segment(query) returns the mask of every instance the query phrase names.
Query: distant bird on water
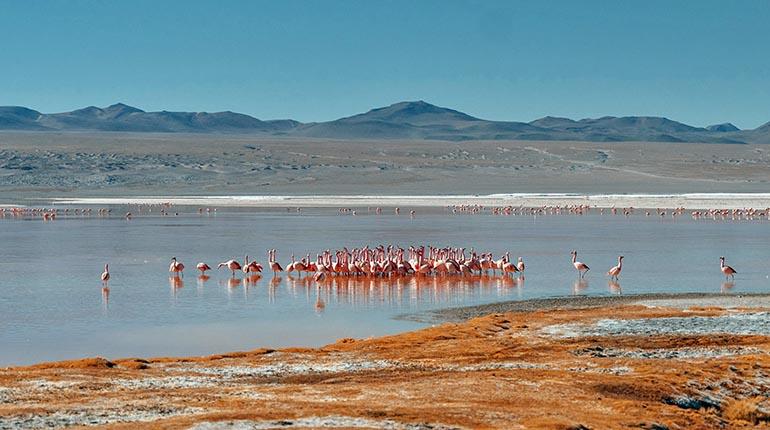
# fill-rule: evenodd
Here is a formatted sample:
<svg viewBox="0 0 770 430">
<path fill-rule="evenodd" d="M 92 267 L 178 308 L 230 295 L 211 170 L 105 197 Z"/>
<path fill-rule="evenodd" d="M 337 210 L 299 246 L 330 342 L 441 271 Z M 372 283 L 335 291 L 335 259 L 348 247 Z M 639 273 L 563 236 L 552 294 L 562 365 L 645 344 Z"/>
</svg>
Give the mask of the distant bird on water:
<svg viewBox="0 0 770 430">
<path fill-rule="evenodd" d="M 722 272 L 726 277 L 726 278 L 730 278 L 734 279 L 734 274 L 738 272 L 730 266 L 726 265 L 725 262 L 725 257 L 723 256 L 721 257 L 720 258 L 720 268 Z"/>
<path fill-rule="evenodd" d="M 176 257 L 172 257 L 171 263 L 169 267 L 169 272 L 173 273 L 176 276 L 183 272 L 185 266 L 181 263 L 182 262 L 177 261 Z"/>
<path fill-rule="evenodd" d="M 572 257 L 572 261 L 573 265 L 578 272 L 581 279 L 582 278 L 584 277 L 585 273 L 590 270 L 589 265 L 588 267 L 585 263 L 578 261 L 577 260 L 577 251 L 573 250 L 571 253 Z"/>
<path fill-rule="evenodd" d="M 101 279 L 104 285 L 105 284 L 109 281 L 110 277 L 109 268 L 108 269 L 108 264 L 105 264 L 104 268 L 104 272 L 101 275 Z"/>
<path fill-rule="evenodd" d="M 242 268 L 241 264 L 235 260 L 228 260 L 228 261 L 220 263 L 219 262 L 218 268 L 226 267 L 230 270 L 232 271 L 232 275 L 233 279 L 235 277 L 235 273 L 237 270 L 241 270 Z"/>
<path fill-rule="evenodd" d="M 618 257 L 618 264 L 615 266 L 609 269 L 610 270 L 606 273 L 612 278 L 610 279 L 618 280 L 620 274 L 622 270 L 622 261 L 624 257 L 622 255 Z"/>
<path fill-rule="evenodd" d="M 211 270 L 211 267 L 205 263 L 203 262 L 199 262 L 196 266 L 197 270 L 198 270 L 202 273 L 200 274 L 205 274 L 205 272 Z"/>
</svg>

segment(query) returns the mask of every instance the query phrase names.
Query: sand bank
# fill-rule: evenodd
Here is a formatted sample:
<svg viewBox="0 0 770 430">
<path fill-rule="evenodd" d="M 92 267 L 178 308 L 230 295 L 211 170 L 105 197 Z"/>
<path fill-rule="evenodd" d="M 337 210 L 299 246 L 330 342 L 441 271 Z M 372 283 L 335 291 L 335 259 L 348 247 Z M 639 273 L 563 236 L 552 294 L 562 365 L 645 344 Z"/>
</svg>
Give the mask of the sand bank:
<svg viewBox="0 0 770 430">
<path fill-rule="evenodd" d="M 53 198 L 52 202 L 63 204 L 95 205 L 146 204 L 170 203 L 176 205 L 202 206 L 243 207 L 371 207 L 379 206 L 390 207 L 439 207 L 451 205 L 516 206 L 536 207 L 545 205 L 554 206 L 576 205 L 583 204 L 601 208 L 619 207 L 656 208 L 674 208 L 699 209 L 710 208 L 727 209 L 752 207 L 757 209 L 770 207 L 770 193 L 704 193 L 682 194 L 609 194 L 591 195 L 569 194 L 538 194 L 523 193 L 517 194 L 465 195 L 430 195 L 420 196 L 397 195 L 387 196 L 363 195 L 276 196 L 179 196 L 157 197 L 113 197 Z"/>
<path fill-rule="evenodd" d="M 770 420 L 764 395 L 770 388 L 770 337 L 745 331 L 758 320 L 764 328 L 770 323 L 770 315 L 764 310 L 742 308 L 746 304 L 768 304 L 767 296 L 721 298 L 727 309 L 713 307 L 681 309 L 682 300 L 696 300 L 696 294 L 681 298 L 663 295 L 636 297 L 635 301 L 657 300 L 658 306 L 623 303 L 618 299 L 578 299 L 574 309 L 554 300 L 531 306 L 531 310 L 490 314 L 458 323 L 446 323 L 418 331 L 372 339 L 345 339 L 318 349 L 257 350 L 205 357 L 108 360 L 88 359 L 0 370 L 0 428 L 32 428 L 80 425 L 116 428 L 212 429 L 320 428 L 460 429 L 464 428 L 599 429 L 750 428 Z"/>
</svg>

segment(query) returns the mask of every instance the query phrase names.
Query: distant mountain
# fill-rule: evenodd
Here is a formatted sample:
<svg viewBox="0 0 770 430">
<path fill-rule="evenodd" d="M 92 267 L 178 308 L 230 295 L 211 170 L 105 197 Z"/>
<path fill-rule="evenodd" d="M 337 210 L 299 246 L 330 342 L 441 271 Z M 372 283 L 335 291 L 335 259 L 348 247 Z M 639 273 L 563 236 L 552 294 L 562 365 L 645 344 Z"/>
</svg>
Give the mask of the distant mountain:
<svg viewBox="0 0 770 430">
<path fill-rule="evenodd" d="M 92 106 L 69 112 L 45 114 L 23 107 L 0 107 L 0 130 L 59 131 L 185 132 L 190 133 L 235 133 L 342 139 L 428 139 L 458 141 L 465 140 L 560 140 L 593 141 L 659 141 L 663 142 L 770 143 L 770 122 L 754 130 L 741 130 L 729 123 L 713 125 L 704 128 L 692 126 L 661 117 L 638 116 L 589 118 L 578 120 L 549 116 L 529 122 L 495 121 L 480 119 L 452 109 L 436 106 L 424 101 L 409 101 L 373 109 L 367 112 L 331 121 L 305 124 L 292 120 L 262 120 L 243 114 L 232 112 L 148 112 L 120 103 L 103 108 Z"/>
<path fill-rule="evenodd" d="M 740 131 L 740 129 L 731 123 L 720 123 L 722 124 L 717 124 L 708 126 L 705 128 L 709 131 L 716 132 L 729 132 Z"/>
<path fill-rule="evenodd" d="M 204 112 L 147 112 L 124 104 L 118 103 L 105 108 L 100 108 L 92 106 L 70 112 L 45 114 L 18 107 L 4 108 L 0 107 L 0 128 L 9 129 L 78 131 L 120 131 L 143 132 L 223 132 L 227 133 L 280 132 L 294 128 L 299 123 L 291 120 L 262 121 L 247 115 L 231 112 L 208 113 Z M 6 126 L 7 123 L 16 124 L 14 127 Z"/>
<path fill-rule="evenodd" d="M 500 122 L 483 120 L 451 109 L 440 107 L 421 101 L 401 102 L 386 107 L 373 109 L 365 113 L 328 122 L 308 124 L 299 127 L 296 133 L 306 136 L 334 138 L 375 138 L 382 139 L 401 138 L 450 140 L 489 139 L 498 139 L 511 138 L 519 133 L 539 131 L 539 129 L 528 124 L 516 122 Z"/>
<path fill-rule="evenodd" d="M 6 107 L 0 107 L 0 129 L 23 130 L 38 130 L 45 129 L 35 122 L 41 117 L 41 113 L 27 108 L 14 106 L 8 106 Z"/>
</svg>

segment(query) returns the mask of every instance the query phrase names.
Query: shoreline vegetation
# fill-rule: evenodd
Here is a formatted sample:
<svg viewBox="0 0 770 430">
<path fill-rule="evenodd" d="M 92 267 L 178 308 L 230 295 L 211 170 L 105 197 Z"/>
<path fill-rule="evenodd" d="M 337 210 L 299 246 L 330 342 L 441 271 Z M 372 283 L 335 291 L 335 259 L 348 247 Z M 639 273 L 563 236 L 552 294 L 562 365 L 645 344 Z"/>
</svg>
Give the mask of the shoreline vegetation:
<svg viewBox="0 0 770 430">
<path fill-rule="evenodd" d="M 435 311 L 434 316 L 446 322 L 415 331 L 369 339 L 344 339 L 320 348 L 261 349 L 199 357 L 171 358 L 84 359 L 0 369 L 0 428 L 28 428 L 94 425 L 112 428 L 219 429 L 284 428 L 395 428 L 399 429 L 522 428 L 574 429 L 579 428 L 748 428 L 770 420 L 764 394 L 770 387 L 769 294 L 726 295 L 690 293 L 600 297 L 567 297 L 500 303 Z"/>
</svg>

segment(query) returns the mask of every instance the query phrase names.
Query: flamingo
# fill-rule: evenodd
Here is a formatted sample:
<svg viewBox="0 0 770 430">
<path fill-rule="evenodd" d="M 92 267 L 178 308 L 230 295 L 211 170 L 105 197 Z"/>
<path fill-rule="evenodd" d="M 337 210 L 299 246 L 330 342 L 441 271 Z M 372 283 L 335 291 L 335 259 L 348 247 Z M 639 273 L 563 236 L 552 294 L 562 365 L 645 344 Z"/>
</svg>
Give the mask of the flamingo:
<svg viewBox="0 0 770 430">
<path fill-rule="evenodd" d="M 109 267 L 108 269 L 108 264 L 105 264 L 104 268 L 104 272 L 101 275 L 101 279 L 104 285 L 105 284 L 106 285 L 110 278 Z"/>
<path fill-rule="evenodd" d="M 294 254 L 292 254 L 291 258 L 291 262 L 288 264 L 287 265 L 286 270 L 289 274 L 295 270 L 294 266 L 295 266 L 296 263 Z"/>
<path fill-rule="evenodd" d="M 255 261 L 253 261 L 249 262 L 249 258 L 247 254 L 245 257 L 245 261 L 242 269 L 244 273 L 261 273 L 262 269 L 261 265 Z"/>
<path fill-rule="evenodd" d="M 169 272 L 175 273 L 174 274 L 174 276 L 178 276 L 183 271 L 185 266 L 182 263 L 177 261 L 176 257 L 172 257 L 172 261 L 169 267 Z"/>
<path fill-rule="evenodd" d="M 525 269 L 525 265 L 523 261 L 522 257 L 518 257 L 517 270 L 523 274 L 523 273 Z"/>
<path fill-rule="evenodd" d="M 609 269 L 610 270 L 606 273 L 612 278 L 610 279 L 618 280 L 619 278 L 619 274 L 621 273 L 622 269 L 622 261 L 624 257 L 622 255 L 618 257 L 618 264 L 615 266 Z"/>
<path fill-rule="evenodd" d="M 326 273 L 323 271 L 320 271 L 316 272 L 313 278 L 315 282 L 322 282 L 326 277 Z"/>
<path fill-rule="evenodd" d="M 237 270 L 241 270 L 241 265 L 235 260 L 228 260 L 228 261 L 220 263 L 219 262 L 218 269 L 222 267 L 226 267 L 232 271 L 232 277 L 235 278 L 235 271 Z"/>
<path fill-rule="evenodd" d="M 730 266 L 726 265 L 725 264 L 725 257 L 724 256 L 720 257 L 720 268 L 723 274 L 725 274 L 727 280 L 728 277 L 734 279 L 734 274 L 738 272 Z"/>
<path fill-rule="evenodd" d="M 500 268 L 502 271 L 504 276 L 508 274 L 509 273 L 514 273 L 518 272 L 517 266 L 513 264 L 513 263 L 509 261 L 509 253 L 506 253 L 504 259 L 504 260 Z"/>
<path fill-rule="evenodd" d="M 277 273 L 283 271 L 282 267 L 280 265 L 275 259 L 275 253 L 276 251 L 277 250 L 273 249 L 268 252 L 269 262 L 270 266 L 274 273 L 274 276 L 277 276 Z"/>
<path fill-rule="evenodd" d="M 204 262 L 200 262 L 196 265 L 196 269 L 200 271 L 201 273 L 201 275 L 205 275 L 205 272 L 211 270 L 211 267 L 205 263 Z"/>
<path fill-rule="evenodd" d="M 571 253 L 572 257 L 572 261 L 573 265 L 578 272 L 580 278 L 583 278 L 584 276 L 590 269 L 585 263 L 580 262 L 576 260 L 577 256 L 577 251 L 573 250 Z"/>
</svg>

